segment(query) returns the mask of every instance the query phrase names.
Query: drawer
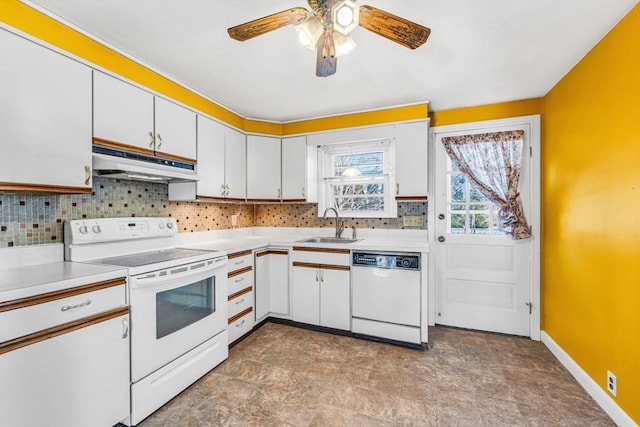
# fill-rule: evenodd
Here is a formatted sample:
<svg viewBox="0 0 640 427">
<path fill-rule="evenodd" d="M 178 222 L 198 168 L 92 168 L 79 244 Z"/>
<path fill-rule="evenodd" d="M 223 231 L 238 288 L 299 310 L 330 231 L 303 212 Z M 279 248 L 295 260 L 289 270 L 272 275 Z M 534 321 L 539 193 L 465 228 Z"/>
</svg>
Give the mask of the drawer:
<svg viewBox="0 0 640 427">
<path fill-rule="evenodd" d="M 307 247 L 294 246 L 291 255 L 292 262 L 293 261 L 308 263 L 334 265 L 339 265 L 350 266 L 350 250 L 346 249 Z"/>
<path fill-rule="evenodd" d="M 250 307 L 244 311 L 234 316 L 229 319 L 228 328 L 229 343 L 231 343 L 250 331 L 253 327 L 254 322 L 253 319 L 254 318 L 253 309 Z"/>
<path fill-rule="evenodd" d="M 248 267 L 253 267 L 253 254 L 251 250 L 233 253 L 228 255 L 228 270 L 230 274 L 238 270 Z"/>
<path fill-rule="evenodd" d="M 125 277 L 49 293 L 4 303 L 0 307 L 0 342 L 6 341 L 87 317 L 126 305 Z"/>
<path fill-rule="evenodd" d="M 254 297 L 253 288 L 254 287 L 250 286 L 234 294 L 229 295 L 228 306 L 228 317 L 231 318 L 237 314 L 246 310 L 250 307 L 253 307 L 254 301 Z"/>
<path fill-rule="evenodd" d="M 228 295 L 231 295 L 249 286 L 254 286 L 254 274 L 253 270 L 250 266 L 245 268 L 243 273 L 242 270 L 237 270 L 239 271 L 229 273 L 229 276 L 227 282 Z"/>
</svg>

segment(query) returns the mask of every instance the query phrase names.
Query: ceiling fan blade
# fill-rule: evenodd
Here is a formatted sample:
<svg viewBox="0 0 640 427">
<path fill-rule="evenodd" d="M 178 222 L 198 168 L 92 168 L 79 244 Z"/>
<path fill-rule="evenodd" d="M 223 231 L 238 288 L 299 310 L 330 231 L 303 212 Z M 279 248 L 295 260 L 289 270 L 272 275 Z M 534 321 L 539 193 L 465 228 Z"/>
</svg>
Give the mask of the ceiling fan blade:
<svg viewBox="0 0 640 427">
<path fill-rule="evenodd" d="M 300 7 L 295 7 L 242 24 L 232 27 L 227 30 L 230 37 L 236 40 L 245 41 L 252 38 L 269 32 L 291 24 L 296 24 L 306 19 L 311 14 L 307 9 Z"/>
<path fill-rule="evenodd" d="M 359 25 L 366 29 L 411 49 L 415 49 L 425 43 L 430 33 L 430 29 L 421 25 L 376 8 L 364 4 L 360 9 Z"/>
<path fill-rule="evenodd" d="M 326 27 L 323 33 L 318 40 L 317 45 L 316 77 L 327 77 L 336 73 L 337 69 L 337 57 L 335 51 L 335 46 L 331 27 Z"/>
</svg>

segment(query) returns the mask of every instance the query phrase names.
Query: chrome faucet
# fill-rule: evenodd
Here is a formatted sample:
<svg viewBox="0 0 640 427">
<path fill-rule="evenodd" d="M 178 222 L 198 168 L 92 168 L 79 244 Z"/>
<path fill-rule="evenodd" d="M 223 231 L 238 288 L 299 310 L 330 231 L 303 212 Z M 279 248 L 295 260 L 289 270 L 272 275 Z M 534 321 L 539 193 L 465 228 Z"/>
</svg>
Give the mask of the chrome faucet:
<svg viewBox="0 0 640 427">
<path fill-rule="evenodd" d="M 323 219 L 328 219 L 327 217 L 327 213 L 331 211 L 333 211 L 335 215 L 336 219 L 336 224 L 335 237 L 339 239 L 344 229 L 344 225 L 343 223 L 341 224 L 339 220 L 339 216 L 338 212 L 335 208 L 331 207 L 327 208 L 326 208 L 323 215 Z"/>
</svg>

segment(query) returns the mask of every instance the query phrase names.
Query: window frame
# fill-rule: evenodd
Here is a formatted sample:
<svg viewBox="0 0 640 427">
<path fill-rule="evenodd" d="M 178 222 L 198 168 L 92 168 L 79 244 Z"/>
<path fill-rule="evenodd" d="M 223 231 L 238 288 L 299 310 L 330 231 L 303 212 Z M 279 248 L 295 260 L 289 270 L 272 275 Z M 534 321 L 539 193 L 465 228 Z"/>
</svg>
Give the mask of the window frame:
<svg viewBox="0 0 640 427">
<path fill-rule="evenodd" d="M 344 142 L 318 146 L 318 216 L 323 215 L 326 209 L 332 207 L 338 210 L 338 215 L 342 218 L 397 218 L 397 205 L 395 198 L 396 177 L 395 172 L 395 139 L 381 139 Z M 359 184 L 380 183 L 381 181 L 384 189 L 382 194 L 384 210 L 367 210 L 359 211 L 338 209 L 332 195 L 333 186 L 337 184 Z M 363 175 L 352 177 L 334 176 L 332 170 L 334 156 L 349 154 L 358 154 L 383 151 L 383 175 Z"/>
</svg>

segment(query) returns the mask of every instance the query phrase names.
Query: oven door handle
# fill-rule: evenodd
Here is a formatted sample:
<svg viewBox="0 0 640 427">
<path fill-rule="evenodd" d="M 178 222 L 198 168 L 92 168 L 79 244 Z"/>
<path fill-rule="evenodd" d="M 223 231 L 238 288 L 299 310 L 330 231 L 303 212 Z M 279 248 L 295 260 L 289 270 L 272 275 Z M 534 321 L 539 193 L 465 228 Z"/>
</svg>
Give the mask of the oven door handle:
<svg viewBox="0 0 640 427">
<path fill-rule="evenodd" d="M 178 280 L 186 278 L 190 280 L 197 281 L 213 276 L 226 265 L 226 258 L 215 259 L 213 264 L 193 269 L 192 267 L 205 262 L 206 261 L 174 267 L 158 271 L 130 277 L 130 287 L 135 288 L 158 286 Z M 167 274 L 161 275 L 164 271 Z"/>
</svg>

